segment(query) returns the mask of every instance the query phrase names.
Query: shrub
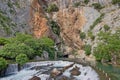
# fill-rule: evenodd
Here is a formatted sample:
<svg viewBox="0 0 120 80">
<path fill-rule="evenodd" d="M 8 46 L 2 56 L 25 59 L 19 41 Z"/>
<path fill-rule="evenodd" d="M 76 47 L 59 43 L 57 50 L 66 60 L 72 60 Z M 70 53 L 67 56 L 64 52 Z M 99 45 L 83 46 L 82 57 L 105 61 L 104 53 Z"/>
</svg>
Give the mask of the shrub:
<svg viewBox="0 0 120 80">
<path fill-rule="evenodd" d="M 112 3 L 115 4 L 120 3 L 120 0 L 112 0 Z"/>
<path fill-rule="evenodd" d="M 90 27 L 91 31 L 98 23 L 100 23 L 102 19 L 104 16 L 104 14 L 101 14 L 100 17 L 98 17 Z"/>
<path fill-rule="evenodd" d="M 103 8 L 101 5 L 102 4 L 96 3 L 91 4 L 93 5 L 95 9 L 99 10 Z"/>
<path fill-rule="evenodd" d="M 90 32 L 89 30 L 88 35 L 93 41 L 95 38 L 95 37 L 91 31 Z"/>
<path fill-rule="evenodd" d="M 86 34 L 84 32 L 80 32 L 80 37 L 82 40 L 86 38 Z"/>
<path fill-rule="evenodd" d="M 89 3 L 89 0 L 84 0 L 84 3 L 87 4 Z"/>
<path fill-rule="evenodd" d="M 91 53 L 91 45 L 88 44 L 84 46 L 84 48 L 86 55 L 90 55 Z"/>
<path fill-rule="evenodd" d="M 0 71 L 6 68 L 7 66 L 7 61 L 3 58 L 1 56 L 0 61 Z"/>
<path fill-rule="evenodd" d="M 0 52 L 0 56 L 1 56 L 8 59 L 15 59 L 16 56 L 22 53 L 23 53 L 27 55 L 28 55 L 29 58 L 33 58 L 34 52 L 34 50 L 28 46 L 23 43 L 19 44 L 14 44 L 16 43 L 12 44 L 6 44 L 2 49 Z"/>
<path fill-rule="evenodd" d="M 6 43 L 0 51 L 0 57 L 3 57 L 7 59 L 14 60 L 15 60 L 16 56 L 22 53 L 22 54 L 26 54 L 27 55 L 29 59 L 33 59 L 34 57 L 38 55 L 38 56 L 42 56 L 41 55 L 44 50 L 50 53 L 49 55 L 52 56 L 50 55 L 54 56 L 54 50 L 55 52 L 54 47 L 54 41 L 52 39 L 45 37 L 43 37 L 39 39 L 33 38 L 32 36 L 24 34 L 17 34 L 16 36 L 12 38 L 10 38 L 6 39 L 10 42 L 8 43 Z"/>
<path fill-rule="evenodd" d="M 50 4 L 46 10 L 48 13 L 53 12 L 57 12 L 59 9 L 56 4 Z"/>
<path fill-rule="evenodd" d="M 32 49 L 34 50 L 34 52 L 33 56 L 37 56 L 35 55 L 40 56 L 41 56 L 42 52 L 43 51 L 42 46 L 40 42 L 40 40 L 36 39 L 28 39 L 23 42 Z"/>
<path fill-rule="evenodd" d="M 104 30 L 107 31 L 111 28 L 107 25 L 104 25 Z"/>
<path fill-rule="evenodd" d="M 52 29 L 55 34 L 60 35 L 60 28 L 58 24 L 56 24 L 58 23 L 54 21 L 50 21 L 50 25 Z"/>
<path fill-rule="evenodd" d="M 52 39 L 45 37 L 43 37 L 39 39 L 42 46 L 47 48 L 48 47 L 53 47 L 54 45 L 54 41 Z"/>
<path fill-rule="evenodd" d="M 17 63 L 22 66 L 24 64 L 28 61 L 28 58 L 26 54 L 19 54 L 18 56 L 17 54 L 16 61 Z"/>
<path fill-rule="evenodd" d="M 76 7 L 80 6 L 80 2 L 75 2 L 73 6 Z"/>
<path fill-rule="evenodd" d="M 120 34 L 120 30 L 119 30 L 114 33 L 114 34 L 109 32 L 103 33 L 105 32 L 100 32 L 98 36 L 99 36 L 99 40 L 102 40 L 94 50 L 94 54 L 96 58 L 96 59 L 101 61 L 102 60 L 111 61 L 114 57 L 115 56 L 116 56 L 116 60 L 120 58 L 119 54 L 120 50 L 120 36 L 119 38 Z"/>
<path fill-rule="evenodd" d="M 0 45 L 4 45 L 10 42 L 5 38 L 0 38 Z"/>
</svg>

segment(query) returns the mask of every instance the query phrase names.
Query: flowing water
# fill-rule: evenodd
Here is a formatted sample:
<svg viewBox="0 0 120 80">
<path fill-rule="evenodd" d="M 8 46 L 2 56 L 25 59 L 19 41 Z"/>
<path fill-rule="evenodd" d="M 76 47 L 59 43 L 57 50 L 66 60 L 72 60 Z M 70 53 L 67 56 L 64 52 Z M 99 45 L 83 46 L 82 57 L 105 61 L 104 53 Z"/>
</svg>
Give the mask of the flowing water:
<svg viewBox="0 0 120 80">
<path fill-rule="evenodd" d="M 7 74 L 12 74 L 12 75 L 7 76 L 2 78 L 0 78 L 0 80 L 28 80 L 34 76 L 37 76 L 41 78 L 41 80 L 48 80 L 48 79 L 50 76 L 51 69 L 52 70 L 55 68 L 59 69 L 69 65 L 72 64 L 73 64 L 73 62 L 65 61 L 43 61 L 39 62 L 31 62 L 24 65 L 22 70 L 18 72 L 17 67 L 16 69 L 16 65 L 15 64 L 13 68 L 10 67 L 14 65 L 12 63 L 12 65 L 8 67 Z M 94 70 L 89 66 L 84 66 L 80 64 L 76 64 L 76 62 L 73 66 L 64 71 L 62 75 L 67 77 L 70 78 L 71 78 L 71 76 L 70 70 L 71 70 L 76 66 L 78 67 L 80 72 L 81 72 L 81 74 L 77 76 L 72 76 L 74 79 L 72 80 L 100 80 L 98 74 L 94 71 L 96 70 Z M 15 73 L 13 74 L 11 73 Z M 14 69 L 16 70 L 13 70 Z"/>
</svg>

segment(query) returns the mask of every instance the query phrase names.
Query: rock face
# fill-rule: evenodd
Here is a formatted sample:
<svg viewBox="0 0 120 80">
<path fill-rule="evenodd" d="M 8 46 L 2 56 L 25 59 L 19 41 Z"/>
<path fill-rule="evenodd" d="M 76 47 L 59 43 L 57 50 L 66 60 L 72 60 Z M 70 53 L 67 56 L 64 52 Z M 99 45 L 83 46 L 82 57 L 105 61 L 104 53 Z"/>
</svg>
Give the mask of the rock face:
<svg viewBox="0 0 120 80">
<path fill-rule="evenodd" d="M 31 6 L 31 12 L 30 10 L 31 14 L 30 12 L 31 18 L 31 25 L 33 29 L 33 33 L 35 37 L 39 38 L 46 35 L 48 33 L 49 29 L 49 27 L 47 25 L 47 20 L 44 15 L 44 13 L 42 7 L 39 3 L 39 0 L 33 0 Z"/>
<path fill-rule="evenodd" d="M 29 26 L 29 22 L 30 14 L 29 16 L 30 11 L 29 13 L 30 7 L 29 8 L 30 4 L 30 0 L 16 0 L 18 1 L 14 0 L 0 0 L 0 18 L 1 16 L 0 22 L 1 20 L 0 25 L 0 38 L 1 36 L 5 37 L 14 36 L 16 32 L 28 33 L 31 34 L 31 28 Z"/>
<path fill-rule="evenodd" d="M 45 6 L 45 2 L 43 1 L 37 0 L 33 0 L 31 4 L 30 15 L 31 16 L 30 23 L 32 28 L 33 34 L 35 37 L 39 38 L 44 36 L 48 36 L 48 37 L 53 39 L 54 40 L 56 44 L 60 43 L 60 41 L 57 35 L 53 33 L 49 26 L 48 25 L 48 20 L 44 17 L 46 16 L 44 10 L 43 11 L 43 6 Z"/>
<path fill-rule="evenodd" d="M 76 48 L 80 49 L 83 44 L 81 40 L 80 39 L 79 35 L 82 28 L 85 23 L 85 19 L 84 14 L 82 10 L 82 9 L 77 8 L 73 8 L 71 7 L 66 9 L 60 10 L 57 14 L 57 18 L 56 16 L 57 20 L 57 21 L 60 25 L 61 32 L 61 36 L 64 41 L 64 43 L 68 46 L 73 47 L 71 48 Z"/>
</svg>

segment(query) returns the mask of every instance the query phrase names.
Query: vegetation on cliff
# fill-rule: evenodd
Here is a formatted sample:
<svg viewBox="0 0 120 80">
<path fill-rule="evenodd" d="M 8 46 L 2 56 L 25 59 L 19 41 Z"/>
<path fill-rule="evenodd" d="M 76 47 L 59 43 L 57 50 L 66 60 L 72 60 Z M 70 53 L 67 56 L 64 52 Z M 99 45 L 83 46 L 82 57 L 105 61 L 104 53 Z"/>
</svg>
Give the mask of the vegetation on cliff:
<svg viewBox="0 0 120 80">
<path fill-rule="evenodd" d="M 101 61 L 101 60 L 109 62 L 110 61 L 114 61 L 116 63 L 120 64 L 119 60 L 120 62 L 120 52 L 119 54 L 120 50 L 120 30 L 117 30 L 115 33 L 107 32 L 106 33 L 102 32 L 99 33 L 99 38 L 100 42 L 99 42 L 97 47 L 94 49 L 94 54 L 97 60 Z"/>
</svg>

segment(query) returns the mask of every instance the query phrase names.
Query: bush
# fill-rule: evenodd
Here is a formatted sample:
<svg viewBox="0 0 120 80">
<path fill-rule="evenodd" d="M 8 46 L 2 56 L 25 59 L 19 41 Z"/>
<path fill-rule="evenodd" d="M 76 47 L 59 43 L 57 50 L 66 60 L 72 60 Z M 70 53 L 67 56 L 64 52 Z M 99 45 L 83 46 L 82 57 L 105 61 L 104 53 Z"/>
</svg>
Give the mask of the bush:
<svg viewBox="0 0 120 80">
<path fill-rule="evenodd" d="M 86 34 L 84 32 L 80 32 L 80 37 L 82 40 L 86 38 Z"/>
<path fill-rule="evenodd" d="M 59 11 L 59 9 L 56 4 L 50 4 L 46 10 L 49 14 L 51 12 L 55 12 Z"/>
<path fill-rule="evenodd" d="M 0 38 L 0 45 L 4 45 L 10 42 L 5 38 Z"/>
<path fill-rule="evenodd" d="M 90 55 L 91 53 L 91 45 L 88 44 L 84 46 L 84 48 L 86 55 Z"/>
<path fill-rule="evenodd" d="M 0 71 L 6 68 L 7 66 L 7 62 L 4 58 L 0 58 Z"/>
<path fill-rule="evenodd" d="M 104 16 L 104 14 L 101 14 L 100 17 L 97 18 L 94 23 L 90 26 L 90 30 L 92 30 L 97 24 L 101 22 L 101 21 Z"/>
<path fill-rule="evenodd" d="M 88 33 L 88 37 L 90 37 L 93 41 L 95 38 L 95 37 L 92 32 L 89 31 Z"/>
<path fill-rule="evenodd" d="M 80 2 L 75 2 L 73 6 L 76 7 L 80 6 Z"/>
<path fill-rule="evenodd" d="M 110 61 L 114 59 L 115 59 L 114 55 L 115 57 L 116 55 L 116 60 L 120 58 L 119 54 L 120 50 L 120 30 L 119 30 L 114 33 L 114 34 L 109 32 L 103 33 L 105 32 L 100 32 L 98 36 L 99 36 L 99 40 L 101 40 L 97 47 L 94 49 L 94 54 L 97 60 L 101 61 L 102 60 Z"/>
<path fill-rule="evenodd" d="M 22 66 L 23 65 L 28 61 L 28 58 L 26 54 L 19 54 L 18 56 L 17 54 L 16 61 L 17 63 Z"/>
<path fill-rule="evenodd" d="M 24 34 L 17 34 L 15 37 L 7 39 L 7 40 L 10 42 L 3 46 L 3 47 L 0 51 L 0 57 L 3 57 L 10 60 L 15 60 L 16 56 L 22 53 L 22 54 L 26 54 L 30 60 L 31 59 L 32 59 L 36 56 L 41 56 L 41 55 L 44 50 L 50 53 L 49 55 L 52 56 L 50 55 L 54 56 L 54 50 L 55 52 L 54 47 L 54 41 L 52 39 L 45 37 L 38 39 L 32 37 L 32 36 Z"/>
<path fill-rule="evenodd" d="M 101 5 L 102 4 L 96 3 L 91 4 L 93 5 L 95 9 L 99 10 L 103 8 Z"/>
<path fill-rule="evenodd" d="M 0 56 L 1 56 L 8 59 L 13 59 L 14 60 L 16 56 L 22 53 L 26 54 L 26 56 L 27 54 L 29 58 L 33 58 L 34 52 L 34 50 L 28 46 L 23 43 L 19 44 L 14 44 L 16 43 L 12 44 L 9 44 L 5 45 L 1 51 L 0 52 Z"/>
<path fill-rule="evenodd" d="M 89 0 L 84 0 L 84 3 L 87 4 L 89 3 Z"/>
<path fill-rule="evenodd" d="M 43 50 L 42 47 L 42 43 L 41 45 L 40 40 L 36 39 L 28 39 L 23 42 L 32 49 L 34 50 L 34 52 L 33 56 L 37 56 L 35 55 L 40 56 L 41 56 Z"/>
<path fill-rule="evenodd" d="M 107 31 L 111 28 L 107 25 L 104 25 L 104 30 Z"/>
<path fill-rule="evenodd" d="M 115 4 L 120 3 L 120 0 L 112 0 L 112 3 Z"/>
<path fill-rule="evenodd" d="M 59 37 L 60 33 L 60 28 L 58 24 L 56 24 L 58 23 L 54 21 L 50 21 L 50 25 L 54 33 L 58 35 Z"/>
</svg>

